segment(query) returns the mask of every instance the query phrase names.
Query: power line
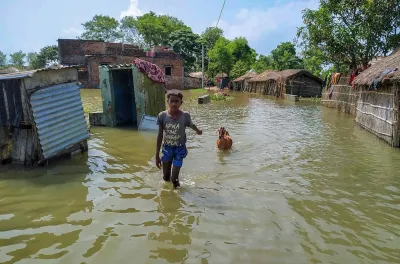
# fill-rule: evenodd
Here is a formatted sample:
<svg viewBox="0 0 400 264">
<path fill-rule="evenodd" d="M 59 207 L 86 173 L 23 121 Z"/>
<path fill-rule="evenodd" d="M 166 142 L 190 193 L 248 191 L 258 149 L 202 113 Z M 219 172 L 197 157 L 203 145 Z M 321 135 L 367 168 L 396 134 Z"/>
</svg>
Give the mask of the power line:
<svg viewBox="0 0 400 264">
<path fill-rule="evenodd" d="M 223 5 L 221 9 L 221 10 L 216 26 L 217 29 L 218 25 L 218 24 L 220 20 L 222 14 L 222 10 L 223 11 L 226 0 L 224 0 Z"/>
</svg>

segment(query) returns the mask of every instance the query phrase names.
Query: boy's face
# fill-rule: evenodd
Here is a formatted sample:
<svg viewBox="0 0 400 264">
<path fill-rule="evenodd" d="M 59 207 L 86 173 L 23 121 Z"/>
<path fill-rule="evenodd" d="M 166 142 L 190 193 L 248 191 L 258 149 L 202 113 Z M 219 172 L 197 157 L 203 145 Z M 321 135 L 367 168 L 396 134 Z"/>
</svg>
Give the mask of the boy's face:
<svg viewBox="0 0 400 264">
<path fill-rule="evenodd" d="M 182 103 L 182 100 L 177 96 L 172 95 L 172 96 L 169 97 L 167 103 L 168 101 L 169 108 L 174 111 L 178 110 L 180 107 Z"/>
</svg>

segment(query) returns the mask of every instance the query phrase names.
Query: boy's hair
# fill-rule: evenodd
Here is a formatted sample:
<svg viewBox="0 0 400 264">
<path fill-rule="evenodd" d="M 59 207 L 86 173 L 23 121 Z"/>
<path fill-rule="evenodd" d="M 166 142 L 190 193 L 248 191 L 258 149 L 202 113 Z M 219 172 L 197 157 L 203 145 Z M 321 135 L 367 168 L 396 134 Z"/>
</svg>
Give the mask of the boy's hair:
<svg viewBox="0 0 400 264">
<path fill-rule="evenodd" d="M 180 98 L 181 100 L 183 99 L 183 95 L 181 91 L 174 89 L 173 90 L 169 90 L 167 93 L 167 99 L 168 99 L 172 96 L 176 96 Z"/>
</svg>

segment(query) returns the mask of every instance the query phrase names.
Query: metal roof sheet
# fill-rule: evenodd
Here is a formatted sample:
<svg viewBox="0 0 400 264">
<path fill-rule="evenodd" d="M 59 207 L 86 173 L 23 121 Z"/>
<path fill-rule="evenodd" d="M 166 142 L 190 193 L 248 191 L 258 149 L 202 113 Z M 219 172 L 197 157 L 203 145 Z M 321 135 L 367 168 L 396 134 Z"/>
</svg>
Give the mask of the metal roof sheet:
<svg viewBox="0 0 400 264">
<path fill-rule="evenodd" d="M 56 155 L 67 148 L 88 138 L 89 135 L 84 115 L 82 103 L 78 86 L 74 83 L 61 84 L 38 90 L 31 97 L 31 102 L 34 119 L 38 133 L 39 141 L 42 151 L 43 157 L 47 159 Z"/>
<path fill-rule="evenodd" d="M 32 77 L 34 73 L 38 72 L 51 71 L 55 71 L 63 69 L 72 68 L 77 68 L 81 66 L 76 65 L 72 65 L 70 66 L 59 66 L 46 68 L 33 70 L 29 71 L 15 72 L 16 73 L 2 74 L 0 76 L 0 81 L 3 80 L 18 79 L 22 79 Z"/>
</svg>

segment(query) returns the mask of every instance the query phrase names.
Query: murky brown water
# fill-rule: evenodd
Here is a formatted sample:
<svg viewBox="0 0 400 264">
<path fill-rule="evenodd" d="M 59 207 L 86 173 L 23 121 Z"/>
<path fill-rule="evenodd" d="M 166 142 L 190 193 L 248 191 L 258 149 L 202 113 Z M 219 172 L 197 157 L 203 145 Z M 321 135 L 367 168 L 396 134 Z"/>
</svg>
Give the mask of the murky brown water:
<svg viewBox="0 0 400 264">
<path fill-rule="evenodd" d="M 170 185 L 161 182 L 161 173 L 153 164 L 156 134 L 121 129 L 93 128 L 87 154 L 43 168 L 23 171 L 8 166 L 0 168 L 0 263 L 226 263 L 400 263 L 400 151 L 391 148 L 368 133 L 358 128 L 348 116 L 315 104 L 283 102 L 241 93 L 234 100 L 198 106 L 195 101 L 185 103 L 184 108 L 191 111 L 194 120 L 204 131 L 203 136 L 194 136 L 194 132 L 189 131 L 189 153 L 182 170 L 183 189 L 174 191 Z M 227 127 L 234 140 L 233 150 L 229 153 L 221 153 L 215 149 L 216 129 L 221 125 Z M 98 91 L 84 91 L 84 98 L 99 97 Z M 185 97 L 195 95 L 186 92 Z"/>
</svg>

